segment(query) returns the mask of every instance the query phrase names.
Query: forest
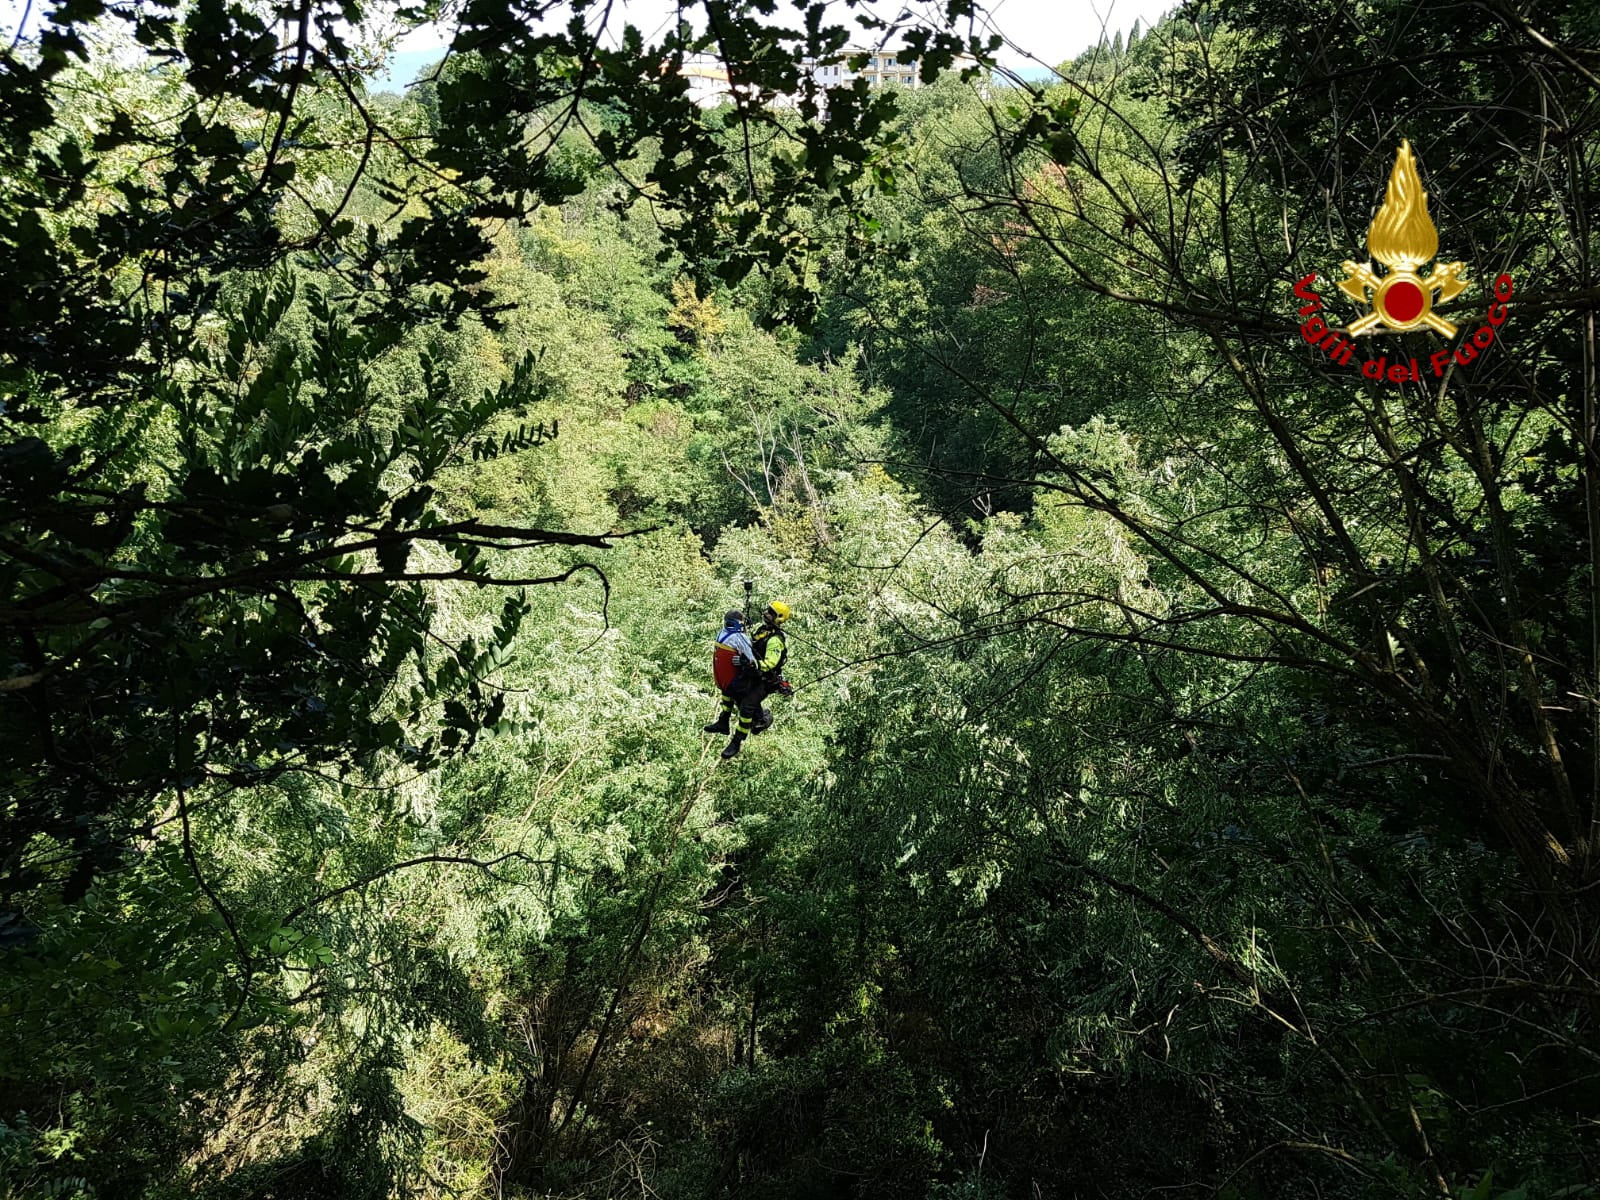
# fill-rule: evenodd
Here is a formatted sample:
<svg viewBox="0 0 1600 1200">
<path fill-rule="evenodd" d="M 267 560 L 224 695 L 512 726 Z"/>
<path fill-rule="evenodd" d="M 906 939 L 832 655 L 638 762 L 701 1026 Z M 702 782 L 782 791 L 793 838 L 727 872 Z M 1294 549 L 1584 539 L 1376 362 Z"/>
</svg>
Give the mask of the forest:
<svg viewBox="0 0 1600 1200">
<path fill-rule="evenodd" d="M 59 0 L 23 14 L 0 66 L 0 1200 L 647 1200 L 1539 1200 L 1600 1198 L 1600 266 L 1600 6 L 1586 0 L 1196 0 L 1039 75 L 1008 70 L 974 0 L 893 13 L 857 0 L 685 0 L 678 25 L 651 34 L 599 0 Z M 749 616 L 779 600 L 792 693 L 734 758 L 722 755 L 712 644 L 751 581 Z M 447 24 L 450 48 L 403 92 L 373 86 L 398 25 Z M 824 81 L 807 64 L 861 60 L 863 43 L 917 66 L 919 87 Z M 697 104 L 683 66 L 710 56 L 728 72 L 720 104 Z"/>
</svg>

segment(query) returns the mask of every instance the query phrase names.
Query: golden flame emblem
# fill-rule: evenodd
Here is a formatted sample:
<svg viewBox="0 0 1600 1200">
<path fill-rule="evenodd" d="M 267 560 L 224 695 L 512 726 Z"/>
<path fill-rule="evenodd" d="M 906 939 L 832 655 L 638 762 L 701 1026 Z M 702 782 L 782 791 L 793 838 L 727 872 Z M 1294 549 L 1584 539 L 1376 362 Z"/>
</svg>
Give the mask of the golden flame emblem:
<svg viewBox="0 0 1600 1200">
<path fill-rule="evenodd" d="M 1427 199 L 1408 139 L 1401 144 L 1389 179 L 1384 202 L 1368 230 L 1367 245 L 1370 255 L 1389 269 L 1385 275 L 1376 275 L 1370 263 L 1343 262 L 1346 277 L 1336 285 L 1359 304 L 1372 304 L 1372 312 L 1352 323 L 1346 331 L 1352 335 L 1367 333 L 1381 326 L 1398 333 L 1427 326 L 1447 337 L 1454 337 L 1458 327 L 1433 312 L 1433 305 L 1451 300 L 1468 286 L 1462 262 L 1435 266 L 1427 277 L 1419 276 L 1418 270 L 1438 254 L 1438 232 L 1428 214 Z"/>
</svg>

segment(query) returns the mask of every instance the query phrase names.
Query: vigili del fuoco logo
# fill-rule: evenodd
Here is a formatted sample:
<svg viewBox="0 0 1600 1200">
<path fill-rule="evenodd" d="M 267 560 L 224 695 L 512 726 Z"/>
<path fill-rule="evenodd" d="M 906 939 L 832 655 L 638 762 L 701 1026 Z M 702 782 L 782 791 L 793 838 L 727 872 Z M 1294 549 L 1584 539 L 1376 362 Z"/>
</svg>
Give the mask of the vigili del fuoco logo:
<svg viewBox="0 0 1600 1200">
<path fill-rule="evenodd" d="M 1438 255 L 1439 235 L 1428 214 L 1427 200 L 1408 139 L 1402 142 L 1390 175 L 1384 201 L 1368 230 L 1367 245 L 1371 257 L 1388 269 L 1380 276 L 1371 264 L 1346 261 L 1336 287 L 1354 302 L 1372 309 L 1342 330 L 1331 327 L 1322 315 L 1322 298 L 1312 287 L 1317 274 L 1308 274 L 1293 287 L 1295 296 L 1305 302 L 1299 309 L 1301 336 L 1340 367 L 1350 365 L 1359 336 L 1382 330 L 1402 335 L 1427 328 L 1453 339 L 1459 327 L 1434 311 L 1435 306 L 1452 300 L 1470 285 L 1463 262 L 1436 263 L 1425 276 L 1419 271 Z M 1433 375 L 1441 378 L 1452 363 L 1465 368 L 1492 345 L 1513 291 L 1512 276 L 1502 273 L 1493 282 L 1493 297 L 1480 327 L 1454 347 L 1430 353 L 1427 361 Z M 1387 355 L 1361 361 L 1360 372 L 1369 379 L 1399 383 L 1419 381 L 1422 377 L 1416 357 L 1390 362 Z"/>
</svg>

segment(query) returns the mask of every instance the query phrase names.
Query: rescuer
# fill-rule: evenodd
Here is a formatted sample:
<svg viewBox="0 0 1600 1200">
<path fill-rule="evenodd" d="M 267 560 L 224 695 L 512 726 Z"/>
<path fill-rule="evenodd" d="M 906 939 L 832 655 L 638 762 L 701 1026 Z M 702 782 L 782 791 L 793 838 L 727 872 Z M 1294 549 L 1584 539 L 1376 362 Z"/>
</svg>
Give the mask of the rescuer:
<svg viewBox="0 0 1600 1200">
<path fill-rule="evenodd" d="M 763 699 L 774 693 L 789 695 L 793 689 L 781 675 L 788 655 L 781 627 L 792 613 L 787 603 L 774 600 L 763 612 L 762 624 L 751 634 L 744 631 L 742 614 L 737 610 L 728 611 L 713 659 L 713 675 L 722 694 L 722 710 L 716 721 L 704 727 L 706 733 L 734 733 L 721 756 L 729 760 L 738 754 L 746 737 L 771 725 L 771 712 L 763 707 Z M 737 730 L 731 730 L 729 721 L 736 707 L 740 715 Z"/>
</svg>

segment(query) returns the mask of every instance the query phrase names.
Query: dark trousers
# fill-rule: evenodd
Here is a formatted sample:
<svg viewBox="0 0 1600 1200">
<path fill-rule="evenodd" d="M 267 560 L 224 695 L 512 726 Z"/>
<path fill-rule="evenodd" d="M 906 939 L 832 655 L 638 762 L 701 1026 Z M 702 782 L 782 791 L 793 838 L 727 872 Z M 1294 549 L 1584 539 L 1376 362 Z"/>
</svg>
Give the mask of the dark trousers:
<svg viewBox="0 0 1600 1200">
<path fill-rule="evenodd" d="M 730 713 L 736 708 L 739 713 L 738 732 L 750 734 L 759 721 L 764 726 L 762 702 L 770 692 L 761 678 L 757 676 L 750 678 L 737 678 L 723 693 L 723 709 Z"/>
</svg>

